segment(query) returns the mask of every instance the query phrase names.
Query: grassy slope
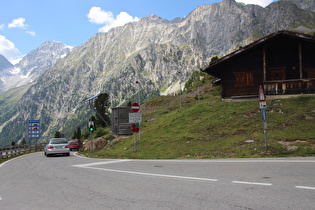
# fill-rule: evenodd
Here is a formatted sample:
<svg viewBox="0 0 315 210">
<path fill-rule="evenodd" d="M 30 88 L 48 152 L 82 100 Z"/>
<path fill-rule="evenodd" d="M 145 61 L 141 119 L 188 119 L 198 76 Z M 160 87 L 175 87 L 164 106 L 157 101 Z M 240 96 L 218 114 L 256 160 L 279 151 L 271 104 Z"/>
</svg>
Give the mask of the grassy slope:
<svg viewBox="0 0 315 210">
<path fill-rule="evenodd" d="M 142 105 L 141 111 L 143 116 L 141 139 L 137 145 L 137 152 L 134 152 L 134 136 L 114 140 L 105 148 L 100 151 L 88 152 L 84 155 L 96 157 L 119 158 L 144 158 L 148 159 L 163 158 L 221 158 L 244 157 L 302 156 L 315 156 L 315 96 L 300 96 L 296 98 L 280 99 L 267 99 L 267 119 L 268 125 L 267 136 L 269 148 L 267 152 L 264 144 L 263 125 L 257 100 L 223 102 L 218 95 L 218 88 L 212 89 L 208 83 L 201 87 L 202 100 L 198 101 L 193 93 L 184 95 L 182 108 L 179 107 L 179 96 L 164 96 L 149 101 Z M 254 143 L 246 143 L 245 140 L 254 140 Z M 293 146 L 297 146 L 298 150 L 291 150 Z"/>
</svg>

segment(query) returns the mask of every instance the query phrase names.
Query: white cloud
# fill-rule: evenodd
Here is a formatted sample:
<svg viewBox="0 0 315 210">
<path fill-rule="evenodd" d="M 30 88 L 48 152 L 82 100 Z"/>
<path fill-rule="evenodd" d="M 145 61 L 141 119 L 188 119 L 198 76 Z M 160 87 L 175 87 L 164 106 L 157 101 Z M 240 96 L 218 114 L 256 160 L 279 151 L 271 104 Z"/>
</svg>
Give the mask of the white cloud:
<svg viewBox="0 0 315 210">
<path fill-rule="evenodd" d="M 127 13 L 125 12 L 120 12 L 120 14 L 115 18 L 112 12 L 108 11 L 104 11 L 99 7 L 92 7 L 90 10 L 88 15 L 87 16 L 89 20 L 91 23 L 100 24 L 106 24 L 97 31 L 102 32 L 106 32 L 110 29 L 114 27 L 121 26 L 129 22 L 137 21 L 140 19 L 137 17 L 133 17 Z"/>
<path fill-rule="evenodd" d="M 26 25 L 25 22 L 25 18 L 20 17 L 20 18 L 15 19 L 10 23 L 8 25 L 9 28 L 22 28 L 24 29 L 28 27 L 27 23 Z"/>
<path fill-rule="evenodd" d="M 26 33 L 30 34 L 32 36 L 36 36 L 36 32 L 32 31 L 26 31 Z"/>
<path fill-rule="evenodd" d="M 15 47 L 14 43 L 7 39 L 6 38 L 5 36 L 0 35 L 0 54 L 2 55 L 9 60 L 12 64 L 16 64 L 17 63 L 21 60 L 22 56 L 22 55 L 19 50 Z"/>
<path fill-rule="evenodd" d="M 241 2 L 247 4 L 254 4 L 259 5 L 263 7 L 266 7 L 267 6 L 275 0 L 236 0 L 237 2 Z"/>
<path fill-rule="evenodd" d="M 114 18 L 112 12 L 108 11 L 104 11 L 99 7 L 92 7 L 89 12 L 88 17 L 90 22 L 93 23 L 98 24 L 102 24 L 109 23 L 114 21 Z"/>
</svg>

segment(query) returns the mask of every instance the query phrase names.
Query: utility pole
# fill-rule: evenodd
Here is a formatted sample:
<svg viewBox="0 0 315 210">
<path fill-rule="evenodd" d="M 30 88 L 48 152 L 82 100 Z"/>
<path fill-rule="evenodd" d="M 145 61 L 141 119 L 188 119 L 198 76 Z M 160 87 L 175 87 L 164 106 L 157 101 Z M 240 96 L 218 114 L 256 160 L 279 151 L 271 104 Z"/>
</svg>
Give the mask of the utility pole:
<svg viewBox="0 0 315 210">
<path fill-rule="evenodd" d="M 136 81 L 136 84 L 138 84 L 138 103 L 141 108 L 140 97 L 140 82 L 138 81 Z M 139 132 L 139 142 L 141 139 L 141 129 Z M 141 128 L 140 121 L 139 123 L 139 127 Z"/>
</svg>

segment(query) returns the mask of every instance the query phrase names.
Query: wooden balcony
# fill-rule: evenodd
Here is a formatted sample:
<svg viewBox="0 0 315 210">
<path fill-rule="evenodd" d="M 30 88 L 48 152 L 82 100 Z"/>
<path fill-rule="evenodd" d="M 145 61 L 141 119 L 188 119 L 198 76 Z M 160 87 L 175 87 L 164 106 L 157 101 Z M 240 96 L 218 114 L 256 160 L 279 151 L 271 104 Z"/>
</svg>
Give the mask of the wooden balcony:
<svg viewBox="0 0 315 210">
<path fill-rule="evenodd" d="M 309 79 L 303 79 L 285 80 L 265 81 L 263 82 L 264 86 L 264 90 L 266 95 L 274 95 L 295 94 L 310 94 L 315 93 L 315 78 L 311 78 Z"/>
</svg>

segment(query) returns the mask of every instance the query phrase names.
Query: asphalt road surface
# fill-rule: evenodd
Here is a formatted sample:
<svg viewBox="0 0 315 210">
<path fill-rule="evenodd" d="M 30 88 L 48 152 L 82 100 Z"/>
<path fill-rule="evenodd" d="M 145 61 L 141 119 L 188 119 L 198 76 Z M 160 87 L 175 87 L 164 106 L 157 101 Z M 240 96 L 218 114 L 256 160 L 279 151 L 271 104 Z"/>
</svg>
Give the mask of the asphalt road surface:
<svg viewBox="0 0 315 210">
<path fill-rule="evenodd" d="M 0 210 L 41 209 L 146 209 L 198 209 L 229 210 L 274 209 L 278 210 L 285 209 L 315 209 L 315 157 L 305 158 L 244 159 L 194 160 L 120 160 L 94 159 L 78 157 L 73 153 L 68 157 L 46 157 L 41 153 L 34 153 L 13 159 L 0 165 Z"/>
</svg>

